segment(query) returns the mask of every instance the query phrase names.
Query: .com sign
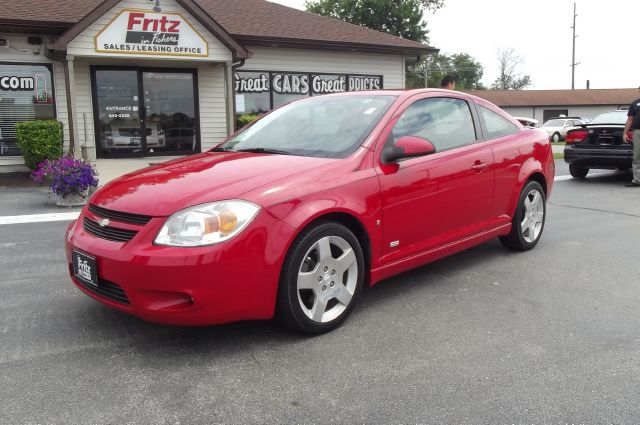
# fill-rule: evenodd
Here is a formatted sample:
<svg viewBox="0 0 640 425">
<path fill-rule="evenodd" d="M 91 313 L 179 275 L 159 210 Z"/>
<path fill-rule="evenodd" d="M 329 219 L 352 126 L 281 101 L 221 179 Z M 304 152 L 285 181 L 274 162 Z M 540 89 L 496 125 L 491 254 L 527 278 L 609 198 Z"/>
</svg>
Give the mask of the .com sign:
<svg viewBox="0 0 640 425">
<path fill-rule="evenodd" d="M 31 77 L 5 76 L 0 76 L 0 89 L 10 91 L 34 91 L 34 79 Z"/>
</svg>

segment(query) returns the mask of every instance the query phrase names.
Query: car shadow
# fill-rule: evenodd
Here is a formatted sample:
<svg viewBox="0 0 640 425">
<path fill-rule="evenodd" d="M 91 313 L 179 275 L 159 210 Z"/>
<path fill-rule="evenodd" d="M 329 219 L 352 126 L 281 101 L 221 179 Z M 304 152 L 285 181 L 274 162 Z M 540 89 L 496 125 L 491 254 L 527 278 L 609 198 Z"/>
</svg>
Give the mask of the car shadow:
<svg viewBox="0 0 640 425">
<path fill-rule="evenodd" d="M 631 171 L 632 170 L 618 170 L 614 171 L 602 170 L 591 170 L 585 179 L 579 179 L 573 178 L 566 181 L 578 185 L 587 185 L 600 184 L 598 185 L 617 184 L 623 186 L 631 181 L 633 177 Z"/>
<path fill-rule="evenodd" d="M 385 306 L 396 304 L 397 299 L 420 297 L 416 292 L 423 294 L 451 284 L 452 273 L 462 273 L 471 268 L 475 269 L 505 256 L 518 254 L 505 250 L 499 242 L 495 240 L 387 279 L 371 287 L 365 287 L 359 304 L 343 326 L 327 334 L 316 336 L 301 335 L 283 327 L 273 320 L 240 322 L 223 325 L 196 327 L 177 327 L 154 324 L 93 302 L 90 306 L 84 303 L 84 310 L 77 313 L 83 315 L 82 334 L 96 334 L 113 341 L 109 344 L 146 356 L 161 358 L 165 361 L 172 362 L 200 356 L 231 355 L 250 351 L 255 347 L 271 347 L 283 345 L 320 342 L 343 338 L 347 335 L 357 336 L 362 330 L 360 325 L 366 323 L 370 315 Z"/>
<path fill-rule="evenodd" d="M 507 250 L 498 240 L 495 239 L 455 254 L 386 279 L 371 287 L 365 288 L 361 302 L 361 307 L 376 308 L 398 297 L 412 297 L 415 291 L 431 291 L 440 287 L 448 287 L 451 283 L 451 278 L 457 275 L 465 274 L 471 271 L 496 262 L 505 257 L 523 254 Z"/>
</svg>

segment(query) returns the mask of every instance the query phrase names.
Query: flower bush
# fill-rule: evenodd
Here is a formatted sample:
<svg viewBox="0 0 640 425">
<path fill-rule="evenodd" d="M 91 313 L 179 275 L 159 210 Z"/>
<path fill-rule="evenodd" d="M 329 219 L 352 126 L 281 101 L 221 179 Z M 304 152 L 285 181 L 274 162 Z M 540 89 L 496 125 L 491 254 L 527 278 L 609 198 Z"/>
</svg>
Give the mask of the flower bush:
<svg viewBox="0 0 640 425">
<path fill-rule="evenodd" d="M 68 156 L 55 160 L 46 160 L 40 163 L 35 171 L 32 172 L 32 179 L 37 184 L 41 184 L 48 183 L 50 190 L 58 196 L 63 197 L 73 193 L 83 193 L 91 187 L 96 187 L 98 183 L 95 170 L 92 165 L 82 160 Z"/>
</svg>

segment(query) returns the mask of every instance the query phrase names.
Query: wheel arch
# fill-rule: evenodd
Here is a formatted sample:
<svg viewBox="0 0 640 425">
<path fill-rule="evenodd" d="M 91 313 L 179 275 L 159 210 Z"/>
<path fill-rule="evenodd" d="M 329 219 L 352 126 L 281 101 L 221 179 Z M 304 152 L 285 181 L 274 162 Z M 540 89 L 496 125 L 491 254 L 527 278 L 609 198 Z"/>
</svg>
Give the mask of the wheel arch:
<svg viewBox="0 0 640 425">
<path fill-rule="evenodd" d="M 363 254 L 366 271 L 364 275 L 365 279 L 365 286 L 370 285 L 370 273 L 372 265 L 372 245 L 371 238 L 364 224 L 356 215 L 346 211 L 328 211 L 315 215 L 297 228 L 287 247 L 287 254 L 294 243 L 305 231 L 313 226 L 322 222 L 333 222 L 338 223 L 344 226 L 352 232 L 360 244 Z"/>
<path fill-rule="evenodd" d="M 549 184 L 542 170 L 541 164 L 532 158 L 523 165 L 518 178 L 517 191 L 514 191 L 507 211 L 511 211 L 511 218 L 514 215 L 517 207 L 519 198 L 522 191 L 528 182 L 533 180 L 539 183 L 542 187 L 546 198 L 548 197 L 549 189 Z"/>
<path fill-rule="evenodd" d="M 541 171 L 536 171 L 531 174 L 524 182 L 523 187 L 527 182 L 532 180 L 538 182 L 542 187 L 546 198 L 548 195 L 548 188 L 547 181 L 544 175 Z"/>
</svg>

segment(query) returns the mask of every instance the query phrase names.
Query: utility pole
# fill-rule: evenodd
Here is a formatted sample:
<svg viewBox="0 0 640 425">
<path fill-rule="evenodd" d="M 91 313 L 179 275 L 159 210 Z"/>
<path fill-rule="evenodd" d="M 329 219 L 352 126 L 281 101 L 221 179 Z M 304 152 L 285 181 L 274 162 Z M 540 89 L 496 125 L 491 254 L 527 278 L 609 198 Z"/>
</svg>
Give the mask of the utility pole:
<svg viewBox="0 0 640 425">
<path fill-rule="evenodd" d="M 424 88 L 427 88 L 428 86 L 428 68 L 429 64 L 428 55 L 425 55 L 424 75 Z"/>
<path fill-rule="evenodd" d="M 576 3 L 574 2 L 573 24 L 572 28 L 573 32 L 572 43 L 573 41 L 572 56 L 572 62 L 571 66 L 572 70 L 572 80 L 571 89 L 574 90 L 575 88 L 575 68 L 580 62 L 576 63 L 575 54 L 575 48 L 577 35 L 576 34 L 576 17 L 578 16 L 576 12 Z"/>
</svg>

